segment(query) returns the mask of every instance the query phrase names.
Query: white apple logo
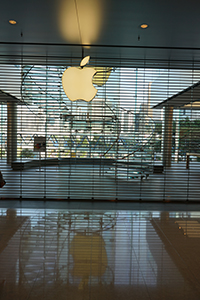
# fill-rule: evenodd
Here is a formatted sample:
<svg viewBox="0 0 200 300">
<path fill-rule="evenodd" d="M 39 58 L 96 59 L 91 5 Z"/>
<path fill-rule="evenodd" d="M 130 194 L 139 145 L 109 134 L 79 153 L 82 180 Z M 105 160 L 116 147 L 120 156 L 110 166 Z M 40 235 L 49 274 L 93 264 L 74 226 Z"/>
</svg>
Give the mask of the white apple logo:
<svg viewBox="0 0 200 300">
<path fill-rule="evenodd" d="M 83 58 L 80 64 L 80 67 L 71 67 L 65 70 L 62 77 L 62 83 L 64 91 L 67 96 L 71 101 L 80 100 L 84 100 L 88 102 L 92 100 L 95 96 L 97 92 L 97 89 L 93 86 L 92 82 L 92 78 L 96 71 L 95 69 L 91 68 L 83 67 L 89 62 L 90 56 L 85 56 L 87 57 Z"/>
</svg>

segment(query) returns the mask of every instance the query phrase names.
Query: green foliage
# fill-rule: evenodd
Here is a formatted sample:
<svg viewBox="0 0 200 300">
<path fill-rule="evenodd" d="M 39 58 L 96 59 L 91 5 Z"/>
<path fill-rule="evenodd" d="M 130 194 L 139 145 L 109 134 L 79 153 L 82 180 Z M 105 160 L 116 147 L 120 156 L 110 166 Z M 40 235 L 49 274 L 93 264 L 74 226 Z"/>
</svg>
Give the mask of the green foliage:
<svg viewBox="0 0 200 300">
<path fill-rule="evenodd" d="M 86 151 L 84 152 L 85 151 L 81 152 L 80 158 L 86 158 L 87 156 L 87 152 Z"/>
<path fill-rule="evenodd" d="M 154 151 L 157 152 L 161 152 L 161 140 L 156 140 L 158 141 L 155 141 L 154 147 Z"/>
<path fill-rule="evenodd" d="M 199 128 L 200 130 L 200 120 L 196 120 L 198 119 L 191 121 L 187 116 L 187 118 L 180 120 L 180 127 L 183 128 L 188 129 Z"/>
<path fill-rule="evenodd" d="M 190 120 L 188 117 L 180 121 L 180 129 L 179 148 L 179 152 L 181 155 L 185 155 L 187 151 L 188 152 L 192 152 L 199 153 L 200 151 L 200 120 Z"/>
<path fill-rule="evenodd" d="M 156 124 L 155 122 L 155 127 L 154 142 L 154 151 L 158 153 L 161 152 L 161 142 L 162 128 L 162 124 L 161 122 L 157 122 Z"/>
<path fill-rule="evenodd" d="M 70 137 L 69 139 L 68 137 L 67 144 L 69 148 L 73 147 L 73 143 Z"/>
<path fill-rule="evenodd" d="M 162 134 L 162 123 L 160 122 L 158 123 L 156 123 L 155 126 L 155 133 L 160 134 Z"/>
<path fill-rule="evenodd" d="M 89 144 L 87 139 L 85 137 L 82 143 L 83 146 L 88 146 Z"/>
<path fill-rule="evenodd" d="M 98 136 L 94 136 L 92 141 L 91 142 L 92 145 L 96 145 L 97 142 L 99 138 Z"/>
<path fill-rule="evenodd" d="M 180 120 L 179 135 L 179 155 L 185 156 L 187 152 L 191 152 L 200 153 L 200 120 L 190 120 L 187 116 L 187 118 Z M 162 132 L 162 124 L 159 122 L 157 122 L 155 128 L 155 136 L 154 151 L 158 153 L 159 152 L 161 151 L 161 142 L 160 140 Z M 172 149 L 172 153 L 176 152 L 175 151 L 175 135 L 176 125 L 174 120 L 173 123 L 173 130 Z"/>
<path fill-rule="evenodd" d="M 0 150 L 0 155 L 1 157 L 5 156 L 5 150 L 1 149 Z"/>
<path fill-rule="evenodd" d="M 23 158 L 33 158 L 34 156 L 34 154 L 32 150 L 28 149 L 23 149 L 20 154 L 20 157 Z"/>
</svg>

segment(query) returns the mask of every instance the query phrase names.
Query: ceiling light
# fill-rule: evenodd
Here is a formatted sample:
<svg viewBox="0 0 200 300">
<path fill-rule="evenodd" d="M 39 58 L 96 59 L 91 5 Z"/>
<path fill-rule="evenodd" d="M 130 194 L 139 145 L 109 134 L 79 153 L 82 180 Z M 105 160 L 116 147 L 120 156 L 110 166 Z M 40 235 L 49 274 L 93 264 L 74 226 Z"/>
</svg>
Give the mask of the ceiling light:
<svg viewBox="0 0 200 300">
<path fill-rule="evenodd" d="M 13 25 L 15 25 L 17 22 L 14 20 L 9 20 L 9 23 Z"/>
<path fill-rule="evenodd" d="M 144 23 L 145 24 L 141 24 L 140 26 L 142 29 L 146 29 L 149 25 Z"/>
</svg>

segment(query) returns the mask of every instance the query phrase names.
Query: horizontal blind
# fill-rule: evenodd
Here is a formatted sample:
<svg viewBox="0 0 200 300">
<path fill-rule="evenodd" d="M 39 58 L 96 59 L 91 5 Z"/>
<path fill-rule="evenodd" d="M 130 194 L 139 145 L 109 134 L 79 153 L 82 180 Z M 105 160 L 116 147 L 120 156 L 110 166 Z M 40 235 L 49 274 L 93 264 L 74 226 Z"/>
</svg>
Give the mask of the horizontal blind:
<svg viewBox="0 0 200 300">
<path fill-rule="evenodd" d="M 198 84 L 200 77 L 200 71 L 193 64 L 174 62 L 171 67 L 170 63 L 157 69 L 152 61 L 152 67 L 144 61 L 137 64 L 122 61 L 108 62 L 92 59 L 90 64 L 80 69 L 80 58 L 67 58 L 64 65 L 58 60 L 46 56 L 46 62 L 34 59 L 34 64 L 30 64 L 30 57 L 27 65 L 26 57 L 18 57 L 18 64 L 11 63 L 5 64 L 1 58 L 0 72 L 1 108 L 1 170 L 7 184 L 0 190 L 0 198 L 87 200 L 180 201 L 188 200 L 193 201 L 199 200 L 199 147 L 200 143 L 199 135 Z M 93 69 L 95 73 L 88 85 L 95 94 L 94 99 L 86 101 L 78 93 L 78 100 L 71 101 L 63 89 L 62 80 L 65 69 L 69 71 L 71 67 L 75 67 L 77 72 L 85 72 L 86 68 Z M 171 105 L 170 99 L 177 99 L 176 104 Z M 159 109 L 159 104 L 164 101 L 166 104 Z M 75 95 L 79 87 L 78 83 L 75 89 Z M 186 102 L 188 106 L 183 107 Z"/>
</svg>

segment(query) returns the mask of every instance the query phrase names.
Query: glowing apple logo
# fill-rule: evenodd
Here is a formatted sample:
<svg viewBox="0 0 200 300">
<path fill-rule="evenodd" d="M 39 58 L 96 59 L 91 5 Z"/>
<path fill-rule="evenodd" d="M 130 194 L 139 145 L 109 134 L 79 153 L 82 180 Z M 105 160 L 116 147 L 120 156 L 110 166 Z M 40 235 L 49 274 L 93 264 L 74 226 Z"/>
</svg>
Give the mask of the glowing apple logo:
<svg viewBox="0 0 200 300">
<path fill-rule="evenodd" d="M 80 64 L 80 67 L 71 67 L 65 70 L 62 77 L 62 83 L 64 91 L 67 96 L 71 101 L 80 100 L 84 100 L 88 102 L 92 100 L 95 96 L 97 92 L 97 89 L 93 86 L 92 79 L 93 75 L 96 73 L 96 69 L 91 68 L 83 67 L 89 62 L 90 56 L 85 56 L 87 57 L 83 58 Z"/>
</svg>

